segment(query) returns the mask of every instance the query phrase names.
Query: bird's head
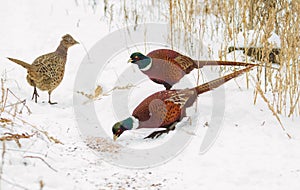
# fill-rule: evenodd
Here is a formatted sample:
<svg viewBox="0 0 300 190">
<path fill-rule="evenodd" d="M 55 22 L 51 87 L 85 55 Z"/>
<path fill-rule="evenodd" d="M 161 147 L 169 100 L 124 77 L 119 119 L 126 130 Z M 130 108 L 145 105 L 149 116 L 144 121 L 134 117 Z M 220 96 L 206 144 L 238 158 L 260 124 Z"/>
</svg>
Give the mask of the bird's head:
<svg viewBox="0 0 300 190">
<path fill-rule="evenodd" d="M 112 128 L 114 142 L 124 131 L 128 130 L 130 130 L 134 127 L 133 126 L 134 121 L 132 117 L 128 117 L 127 119 L 120 121 L 114 124 Z"/>
<path fill-rule="evenodd" d="M 76 44 L 78 44 L 80 43 L 76 41 L 70 34 L 67 34 L 63 36 L 61 42 L 66 48 L 68 48 Z"/>
<path fill-rule="evenodd" d="M 136 53 L 132 53 L 129 60 L 128 61 L 128 62 L 136 64 L 137 62 L 145 59 L 149 59 L 150 58 L 146 56 L 139 52 L 134 52 Z"/>
<path fill-rule="evenodd" d="M 150 57 L 146 56 L 139 52 L 134 52 L 136 53 L 132 53 L 129 60 L 127 61 L 134 64 L 137 64 L 140 70 L 144 71 L 148 70 L 151 66 L 152 62 L 152 59 Z"/>
</svg>

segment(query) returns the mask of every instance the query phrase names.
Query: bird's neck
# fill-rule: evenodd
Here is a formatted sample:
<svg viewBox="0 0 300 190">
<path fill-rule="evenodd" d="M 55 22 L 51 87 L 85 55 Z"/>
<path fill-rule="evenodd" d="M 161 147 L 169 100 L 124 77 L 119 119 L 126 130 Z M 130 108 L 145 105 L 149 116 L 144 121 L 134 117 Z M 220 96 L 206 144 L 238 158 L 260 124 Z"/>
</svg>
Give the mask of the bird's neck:
<svg viewBox="0 0 300 190">
<path fill-rule="evenodd" d="M 62 56 L 67 56 L 67 54 L 68 48 L 63 45 L 62 43 L 62 41 L 58 47 L 55 52 Z"/>
<path fill-rule="evenodd" d="M 133 125 L 131 126 L 134 126 L 130 129 L 128 130 L 133 130 L 138 128 L 139 122 L 140 121 L 136 118 L 132 116 L 130 117 L 133 121 Z"/>
<path fill-rule="evenodd" d="M 145 58 L 147 59 L 139 60 L 137 63 L 137 64 L 140 70 L 142 71 L 146 71 L 150 69 L 152 65 L 152 59 L 150 58 Z"/>
</svg>

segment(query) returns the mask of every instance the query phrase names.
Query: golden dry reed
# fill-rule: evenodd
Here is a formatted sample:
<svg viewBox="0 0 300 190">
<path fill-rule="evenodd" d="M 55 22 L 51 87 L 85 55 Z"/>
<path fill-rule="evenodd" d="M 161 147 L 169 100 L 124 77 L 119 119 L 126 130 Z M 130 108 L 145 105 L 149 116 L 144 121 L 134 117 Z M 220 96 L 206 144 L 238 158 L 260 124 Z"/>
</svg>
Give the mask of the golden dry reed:
<svg viewBox="0 0 300 190">
<path fill-rule="evenodd" d="M 262 67 L 258 68 L 257 77 L 257 84 L 260 88 L 255 88 L 254 103 L 258 98 L 262 98 L 256 89 L 262 89 L 270 104 L 276 113 L 291 116 L 300 114 L 300 104 L 299 100 L 300 92 L 299 84 L 300 78 L 300 67 L 299 63 L 300 51 L 300 0 L 183 0 L 166 0 L 162 1 L 154 0 L 124 0 L 119 4 L 113 1 L 104 0 L 104 9 L 107 19 L 111 25 L 120 21 L 126 25 L 133 25 L 142 24 L 146 22 L 162 22 L 169 23 L 170 29 L 170 34 L 169 39 L 172 48 L 180 47 L 179 42 L 184 42 L 185 51 L 191 55 L 201 57 L 203 52 L 195 52 L 195 47 L 202 45 L 194 41 L 192 36 L 204 41 L 208 39 L 218 43 L 216 47 L 205 47 L 208 58 L 216 59 L 215 52 L 219 54 L 219 59 L 226 59 L 226 55 L 228 51 L 229 42 L 233 41 L 235 45 L 238 33 L 242 33 L 245 40 L 244 46 L 246 49 L 250 47 L 259 47 L 259 60 L 255 60 L 267 67 Z M 268 41 L 273 32 L 280 37 L 280 54 L 275 57 L 279 71 L 271 68 L 275 65 L 269 61 L 269 55 L 273 48 L 278 48 L 273 44 Z M 247 38 L 247 32 L 252 31 L 252 42 L 246 44 Z M 251 61 L 254 59 L 245 55 L 245 61 Z M 184 35 L 177 34 L 179 30 L 184 31 Z M 206 22 L 213 17 L 214 18 L 210 23 Z M 223 41 L 212 40 L 221 38 Z"/>
</svg>

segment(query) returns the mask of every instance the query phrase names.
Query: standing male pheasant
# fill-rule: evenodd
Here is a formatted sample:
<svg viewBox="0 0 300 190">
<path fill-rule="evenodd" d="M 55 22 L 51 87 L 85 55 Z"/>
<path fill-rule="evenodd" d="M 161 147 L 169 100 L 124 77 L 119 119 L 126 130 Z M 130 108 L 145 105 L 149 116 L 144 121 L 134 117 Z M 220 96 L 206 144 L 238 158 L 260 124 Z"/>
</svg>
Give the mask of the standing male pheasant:
<svg viewBox="0 0 300 190">
<path fill-rule="evenodd" d="M 132 116 L 122 121 L 116 123 L 112 128 L 113 135 L 115 141 L 125 130 L 132 130 L 134 127 L 139 128 L 167 128 L 161 131 L 156 131 L 145 138 L 155 138 L 163 134 L 175 129 L 175 125 L 182 120 L 182 118 L 186 116 L 186 108 L 192 106 L 196 99 L 198 95 L 211 90 L 220 86 L 226 82 L 242 74 L 251 70 L 255 66 L 250 64 L 247 68 L 237 71 L 233 73 L 201 85 L 194 88 L 181 90 L 166 90 L 154 93 L 145 99 L 137 106 L 133 112 Z"/>
<path fill-rule="evenodd" d="M 71 35 L 67 34 L 63 36 L 61 41 L 56 51 L 37 57 L 31 65 L 25 62 L 12 58 L 7 58 L 10 60 L 24 67 L 27 71 L 27 81 L 30 85 L 34 87 L 33 98 L 37 104 L 37 97 L 39 97 L 36 88 L 37 88 L 43 91 L 48 91 L 49 97 L 48 104 L 56 104 L 56 102 L 51 102 L 51 94 L 54 89 L 60 84 L 63 78 L 65 69 L 65 65 L 67 60 L 67 52 L 68 48 L 78 43 Z"/>
<path fill-rule="evenodd" d="M 141 53 L 137 52 L 133 53 L 128 61 L 134 64 L 137 64 L 140 70 L 145 74 L 153 81 L 159 84 L 163 84 L 167 90 L 171 89 L 173 85 L 179 82 L 181 78 L 185 75 L 190 73 L 193 69 L 197 68 L 202 68 L 203 66 L 214 65 L 222 65 L 227 66 L 225 65 L 238 66 L 244 66 L 255 65 L 253 64 L 240 62 L 220 61 L 202 61 L 194 60 L 187 56 L 181 54 L 173 50 L 167 49 L 160 49 L 150 52 L 146 56 Z"/>
</svg>

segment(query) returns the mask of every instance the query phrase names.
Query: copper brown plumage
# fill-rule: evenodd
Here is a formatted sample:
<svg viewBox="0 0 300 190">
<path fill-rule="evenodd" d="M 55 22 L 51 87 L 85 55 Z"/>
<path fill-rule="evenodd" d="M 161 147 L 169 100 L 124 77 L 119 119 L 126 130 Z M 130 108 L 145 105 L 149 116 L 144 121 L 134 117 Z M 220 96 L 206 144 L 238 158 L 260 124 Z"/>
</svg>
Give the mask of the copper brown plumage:
<svg viewBox="0 0 300 190">
<path fill-rule="evenodd" d="M 166 128 L 166 130 L 154 132 L 145 138 L 154 138 L 159 136 L 164 133 L 167 133 L 175 128 L 176 123 L 182 120 L 182 118 L 186 116 L 186 108 L 192 106 L 196 99 L 198 95 L 211 90 L 220 86 L 226 82 L 242 74 L 251 70 L 255 66 L 250 64 L 247 68 L 243 69 L 201 85 L 194 88 L 181 90 L 166 90 L 154 93 L 142 101 L 135 109 L 132 114 L 132 117 L 128 117 L 128 118 L 115 124 L 112 129 L 114 135 L 114 139 L 117 139 L 124 131 L 132 129 L 135 118 L 138 120 L 138 124 L 137 128 Z"/>
<path fill-rule="evenodd" d="M 63 78 L 65 69 L 65 65 L 67 60 L 67 52 L 68 48 L 78 43 L 71 35 L 67 34 L 63 36 L 61 41 L 58 47 L 54 52 L 43 55 L 35 59 L 31 65 L 23 61 L 12 58 L 7 58 L 10 60 L 24 67 L 27 71 L 27 81 L 30 85 L 34 87 L 34 90 L 32 98 L 36 103 L 39 96 L 36 89 L 37 88 L 43 91 L 48 91 L 49 98 L 48 103 L 51 104 L 56 104 L 56 102 L 51 102 L 51 94 L 54 89 L 60 84 Z"/>
<path fill-rule="evenodd" d="M 173 85 L 179 82 L 181 78 L 185 75 L 190 73 L 194 69 L 202 68 L 203 66 L 214 65 L 223 65 L 240 66 L 244 66 L 255 65 L 253 64 L 240 62 L 222 61 L 206 61 L 194 60 L 187 56 L 181 54 L 173 50 L 167 49 L 158 49 L 153 51 L 152 51 L 146 56 L 138 52 L 131 54 L 129 61 L 130 62 L 138 65 L 139 69 L 145 74 L 153 81 L 159 84 L 163 84 L 167 90 L 171 89 Z"/>
</svg>

